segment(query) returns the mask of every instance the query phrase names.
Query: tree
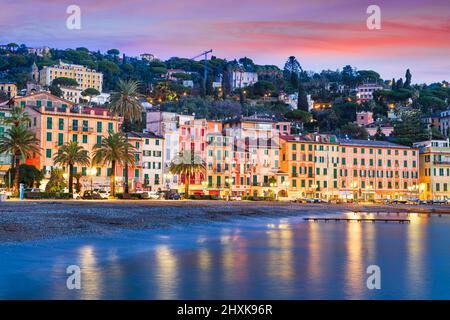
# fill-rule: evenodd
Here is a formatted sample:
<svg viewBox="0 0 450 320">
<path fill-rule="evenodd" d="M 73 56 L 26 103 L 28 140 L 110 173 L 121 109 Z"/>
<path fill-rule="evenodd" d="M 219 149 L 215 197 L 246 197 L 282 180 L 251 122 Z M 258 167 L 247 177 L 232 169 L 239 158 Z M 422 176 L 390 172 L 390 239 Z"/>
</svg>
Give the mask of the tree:
<svg viewBox="0 0 450 320">
<path fill-rule="evenodd" d="M 128 134 L 132 122 L 141 121 L 142 117 L 143 108 L 138 99 L 141 95 L 139 93 L 139 83 L 131 80 L 127 81 L 119 80 L 117 84 L 117 91 L 112 94 L 111 97 L 110 109 L 113 114 L 124 117 L 122 130 L 125 132 L 126 141 L 128 141 Z M 127 194 L 129 192 L 128 177 L 128 162 L 126 158 L 124 165 L 125 172 L 124 183 L 125 187 L 123 192 Z"/>
<path fill-rule="evenodd" d="M 107 51 L 107 54 L 114 56 L 118 56 L 120 53 L 121 52 L 117 49 L 111 49 Z"/>
<path fill-rule="evenodd" d="M 29 129 L 21 126 L 16 127 L 14 126 L 7 130 L 4 135 L 0 137 L 0 153 L 8 153 L 13 155 L 14 159 L 13 163 L 14 163 L 15 172 L 14 189 L 15 194 L 17 195 L 19 190 L 19 176 L 20 174 L 19 169 L 21 160 L 25 159 L 34 153 L 40 154 L 39 141 L 35 136 Z"/>
<path fill-rule="evenodd" d="M 298 83 L 300 72 L 302 72 L 302 69 L 300 64 L 296 58 L 297 57 L 291 56 L 287 59 L 287 60 L 285 64 L 283 73 L 284 73 L 285 80 L 289 82 L 293 89 L 294 88 L 298 88 Z"/>
<path fill-rule="evenodd" d="M 412 76 L 409 69 L 406 70 L 405 79 L 406 79 L 404 84 L 404 88 L 410 88 L 411 86 L 411 82 Z"/>
<path fill-rule="evenodd" d="M 377 128 L 376 134 L 374 135 L 374 139 L 378 141 L 382 141 L 385 140 L 386 137 L 382 130 L 381 125 L 378 125 Z"/>
<path fill-rule="evenodd" d="M 69 193 L 73 193 L 73 170 L 74 166 L 78 164 L 82 166 L 89 166 L 90 162 L 89 156 L 87 151 L 75 141 L 71 141 L 59 147 L 58 153 L 55 156 L 53 160 L 55 164 L 59 164 L 63 166 L 69 166 Z"/>
<path fill-rule="evenodd" d="M 24 107 L 18 106 L 11 108 L 10 116 L 4 119 L 3 122 L 4 124 L 13 126 L 15 127 L 24 126 L 26 127 L 30 121 L 30 118 L 27 112 L 24 111 Z"/>
<path fill-rule="evenodd" d="M 303 84 L 299 84 L 298 94 L 297 109 L 299 110 L 308 111 L 309 109 L 309 107 L 306 92 L 304 88 Z"/>
<path fill-rule="evenodd" d="M 196 173 L 205 171 L 206 167 L 204 162 L 200 156 L 190 152 L 191 151 L 183 151 L 178 156 L 173 159 L 170 165 L 170 172 L 175 175 L 179 175 L 185 178 L 185 198 L 189 198 L 189 193 L 190 179 L 192 175 L 193 177 Z"/>
<path fill-rule="evenodd" d="M 397 81 L 396 86 L 397 91 L 398 89 L 402 89 L 404 87 L 403 80 L 402 78 L 401 78 Z"/>
<path fill-rule="evenodd" d="M 59 86 L 55 85 L 50 85 L 49 88 L 50 93 L 55 96 L 60 97 L 64 96 L 63 95 L 63 91 L 60 88 Z"/>
<path fill-rule="evenodd" d="M 75 173 L 74 172 L 73 177 L 76 181 L 75 186 L 75 192 L 79 194 L 80 194 L 82 185 L 81 184 L 80 179 L 81 181 L 82 175 L 81 173 Z"/>
<path fill-rule="evenodd" d="M 93 88 L 87 88 L 80 94 L 85 97 L 89 97 L 89 103 L 93 96 L 97 96 L 101 94 L 100 93 L 97 89 Z"/>
<path fill-rule="evenodd" d="M 308 122 L 310 122 L 312 118 L 312 116 L 309 112 L 299 109 L 295 110 L 291 110 L 286 113 L 285 112 L 285 117 L 288 119 L 305 123 Z"/>
<path fill-rule="evenodd" d="M 408 145 L 412 145 L 413 142 L 428 140 L 429 139 L 429 135 L 427 131 L 423 126 L 420 120 L 420 110 L 403 111 L 400 118 L 402 120 L 395 123 L 394 127 L 393 136 L 396 137 L 396 141 L 401 144 Z"/>
<path fill-rule="evenodd" d="M 67 186 L 66 182 L 65 184 L 64 175 L 63 177 L 64 172 L 62 169 L 57 168 L 53 169 L 52 169 L 50 174 L 50 178 L 45 188 L 45 191 L 48 192 L 52 193 L 57 192 L 62 192 Z"/>
<path fill-rule="evenodd" d="M 355 139 L 364 139 L 364 140 L 368 138 L 368 134 L 367 130 L 363 127 L 356 125 L 358 124 L 353 123 L 349 123 L 341 127 L 341 133 L 349 136 Z"/>
<path fill-rule="evenodd" d="M 36 184 L 37 186 L 44 177 L 43 173 L 34 166 L 33 165 L 21 164 L 19 167 L 19 184 L 22 183 L 24 184 L 25 188 L 33 188 Z M 13 184 L 9 182 L 15 180 L 16 170 L 13 168 L 9 168 L 4 177 L 7 186 L 12 188 Z"/>
<path fill-rule="evenodd" d="M 52 85 L 57 86 L 64 86 L 73 87 L 77 87 L 79 86 L 78 82 L 74 79 L 65 77 L 61 77 L 57 78 L 52 81 Z"/>
<path fill-rule="evenodd" d="M 123 135 L 119 133 L 110 133 L 108 137 L 102 139 L 101 145 L 95 145 L 93 149 L 92 157 L 92 161 L 94 165 L 100 164 L 111 165 L 110 186 L 111 196 L 114 197 L 115 195 L 115 175 L 116 165 L 120 164 L 124 164 L 133 163 L 136 159 L 135 152 L 136 152 L 135 148 L 131 145 Z"/>
</svg>

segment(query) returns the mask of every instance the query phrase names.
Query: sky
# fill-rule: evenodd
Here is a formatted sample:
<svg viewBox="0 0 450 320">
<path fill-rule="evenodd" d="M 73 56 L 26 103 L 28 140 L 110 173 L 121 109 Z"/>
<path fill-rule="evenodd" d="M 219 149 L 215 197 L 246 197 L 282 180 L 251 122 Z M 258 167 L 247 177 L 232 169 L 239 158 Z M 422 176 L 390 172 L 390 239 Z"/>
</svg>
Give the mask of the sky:
<svg viewBox="0 0 450 320">
<path fill-rule="evenodd" d="M 52 0 L 40 1 L 32 0 L 1 0 L 2 6 L 0 13 L 0 44 L 14 42 L 31 46 L 48 46 L 62 49 L 80 47 L 104 51 L 115 47 L 127 55 L 136 56 L 142 53 L 152 53 L 162 60 L 175 56 L 191 58 L 205 50 L 213 49 L 213 55 L 230 60 L 246 56 L 252 58 L 256 64 L 273 64 L 282 67 L 288 56 L 296 56 L 304 69 L 319 72 L 324 69 L 335 70 L 349 64 L 360 70 L 372 69 L 378 71 L 384 79 L 404 77 L 406 68 L 410 68 L 413 76 L 413 83 L 434 82 L 450 79 L 450 0 L 270 0 Z M 65 26 L 69 15 L 66 11 L 69 5 L 78 5 L 81 11 L 81 30 L 70 30 Z M 366 12 L 369 5 L 378 5 L 381 11 L 381 29 L 372 30 L 367 29 L 366 20 L 371 15 Z"/>
</svg>

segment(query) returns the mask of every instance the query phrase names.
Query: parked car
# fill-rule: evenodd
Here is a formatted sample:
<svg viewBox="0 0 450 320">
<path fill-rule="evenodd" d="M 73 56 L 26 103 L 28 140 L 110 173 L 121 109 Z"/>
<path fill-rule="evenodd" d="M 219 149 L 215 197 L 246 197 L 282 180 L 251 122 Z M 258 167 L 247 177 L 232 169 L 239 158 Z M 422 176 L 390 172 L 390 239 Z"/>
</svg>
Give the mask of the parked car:
<svg viewBox="0 0 450 320">
<path fill-rule="evenodd" d="M 96 191 L 101 197 L 103 199 L 108 199 L 110 195 L 110 192 L 105 190 L 100 190 Z"/>
<path fill-rule="evenodd" d="M 82 199 L 89 200 L 100 200 L 104 199 L 100 194 L 94 191 L 86 190 L 88 191 L 84 191 L 82 198 Z"/>
<path fill-rule="evenodd" d="M 160 199 L 161 197 L 161 193 L 157 191 L 153 191 L 139 190 L 140 191 L 136 191 L 136 193 L 141 195 L 143 199 Z"/>
<path fill-rule="evenodd" d="M 440 200 L 435 199 L 433 200 L 429 200 L 428 199 L 427 204 L 449 204 L 449 200 L 448 199 L 444 199 Z"/>
<path fill-rule="evenodd" d="M 79 193 L 75 192 L 73 194 L 73 199 L 77 200 L 80 199 L 81 199 L 81 195 Z"/>
<path fill-rule="evenodd" d="M 168 194 L 166 199 L 173 200 L 179 200 L 181 199 L 181 195 L 178 193 L 170 193 Z"/>
<path fill-rule="evenodd" d="M 24 192 L 41 192 L 41 189 L 37 188 L 28 188 L 24 189 Z"/>
</svg>

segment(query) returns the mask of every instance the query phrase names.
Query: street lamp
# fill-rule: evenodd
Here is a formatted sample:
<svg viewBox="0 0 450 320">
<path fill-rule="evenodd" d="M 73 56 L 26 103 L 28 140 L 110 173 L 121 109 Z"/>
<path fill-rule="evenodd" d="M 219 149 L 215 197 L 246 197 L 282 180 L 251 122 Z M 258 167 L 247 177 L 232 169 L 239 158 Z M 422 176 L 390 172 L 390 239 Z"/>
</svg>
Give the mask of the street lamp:
<svg viewBox="0 0 450 320">
<path fill-rule="evenodd" d="M 92 194 L 93 191 L 93 176 L 96 175 L 97 171 L 97 169 L 96 168 L 92 168 L 89 170 L 90 180 L 90 190 Z"/>
</svg>

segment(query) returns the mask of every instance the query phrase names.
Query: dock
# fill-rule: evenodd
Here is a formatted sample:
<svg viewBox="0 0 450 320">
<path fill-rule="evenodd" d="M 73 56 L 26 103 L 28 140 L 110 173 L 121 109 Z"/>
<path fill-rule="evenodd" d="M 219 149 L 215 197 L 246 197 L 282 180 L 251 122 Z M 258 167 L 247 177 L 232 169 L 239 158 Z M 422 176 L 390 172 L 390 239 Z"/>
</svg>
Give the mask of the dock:
<svg viewBox="0 0 450 320">
<path fill-rule="evenodd" d="M 312 222 L 317 222 L 322 221 L 326 222 L 331 221 L 338 222 L 342 221 L 347 222 L 355 221 L 358 222 L 373 222 L 371 223 L 379 222 L 390 223 L 388 222 L 406 223 L 410 223 L 410 219 L 398 219 L 376 218 L 340 218 L 326 217 L 328 218 L 322 217 L 307 217 L 309 218 L 304 218 L 305 221 Z"/>
</svg>

